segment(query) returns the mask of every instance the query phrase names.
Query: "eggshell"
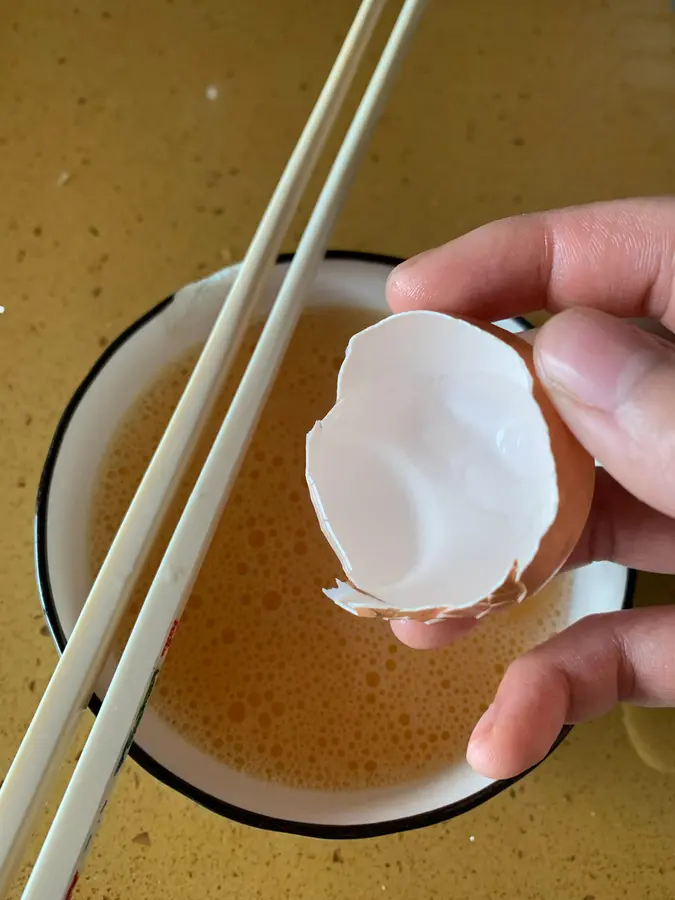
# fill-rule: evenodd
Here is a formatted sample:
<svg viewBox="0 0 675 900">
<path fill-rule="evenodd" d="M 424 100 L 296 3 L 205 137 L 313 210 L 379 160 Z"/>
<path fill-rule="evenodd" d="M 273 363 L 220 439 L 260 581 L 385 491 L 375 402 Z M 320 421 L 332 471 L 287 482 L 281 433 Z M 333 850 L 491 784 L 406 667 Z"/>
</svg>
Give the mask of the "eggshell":
<svg viewBox="0 0 675 900">
<path fill-rule="evenodd" d="M 346 578 L 324 592 L 337 604 L 357 616 L 408 619 L 430 622 L 449 617 L 480 617 L 526 598 L 541 589 L 563 566 L 578 540 L 588 517 L 594 486 L 594 461 L 566 427 L 536 377 L 531 345 L 499 327 L 417 310 L 390 317 L 353 337 L 338 377 L 338 403 L 307 437 L 307 482 L 320 525 L 342 565 Z"/>
</svg>

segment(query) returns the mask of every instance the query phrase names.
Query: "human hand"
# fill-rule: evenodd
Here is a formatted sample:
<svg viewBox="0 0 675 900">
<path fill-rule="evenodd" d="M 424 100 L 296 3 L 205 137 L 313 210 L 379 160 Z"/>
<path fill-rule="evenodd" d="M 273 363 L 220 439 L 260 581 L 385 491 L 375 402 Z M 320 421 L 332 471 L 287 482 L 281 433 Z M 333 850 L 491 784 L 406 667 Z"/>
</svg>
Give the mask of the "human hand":
<svg viewBox="0 0 675 900">
<path fill-rule="evenodd" d="M 387 297 L 394 312 L 423 308 L 494 321 L 543 309 L 555 314 L 535 337 L 536 371 L 569 428 L 605 469 L 599 471 L 589 523 L 568 565 L 608 560 L 652 572 L 675 573 L 675 346 L 620 319 L 630 317 L 650 317 L 675 332 L 675 198 L 611 202 L 512 218 L 488 224 L 452 242 L 407 261 L 390 275 Z M 675 606 L 589 616 L 514 661 L 505 674 L 494 701 L 475 728 L 467 750 L 467 760 L 479 773 L 496 778 L 513 777 L 543 759 L 563 726 L 599 716 L 621 701 L 654 706 L 675 706 Z M 480 624 L 459 619 L 430 626 L 413 622 L 392 622 L 395 635 L 412 648 L 427 649 L 446 645 Z"/>
</svg>

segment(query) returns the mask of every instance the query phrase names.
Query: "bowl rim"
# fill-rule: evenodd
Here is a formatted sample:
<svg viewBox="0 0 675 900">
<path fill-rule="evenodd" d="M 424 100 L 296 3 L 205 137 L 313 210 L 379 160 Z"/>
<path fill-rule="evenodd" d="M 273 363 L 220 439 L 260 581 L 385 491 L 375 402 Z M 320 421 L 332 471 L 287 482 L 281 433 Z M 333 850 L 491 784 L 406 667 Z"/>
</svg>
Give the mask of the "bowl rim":
<svg viewBox="0 0 675 900">
<path fill-rule="evenodd" d="M 210 811 L 237 823 L 268 831 L 329 840 L 346 840 L 372 838 L 414 830 L 447 821 L 472 810 L 517 783 L 541 764 L 537 764 L 514 778 L 496 781 L 460 800 L 417 814 L 373 823 L 349 825 L 329 825 L 303 822 L 257 813 L 227 802 L 197 788 L 165 767 L 134 741 L 127 755 L 156 780 Z M 122 346 L 174 301 L 175 293 L 161 301 L 133 322 L 105 348 L 74 392 L 59 420 L 49 446 L 38 487 L 34 526 L 34 548 L 37 585 L 42 610 L 59 654 L 63 653 L 67 639 L 60 620 L 52 590 L 47 549 L 47 525 L 51 485 L 57 460 L 68 427 L 85 395 L 105 366 Z M 369 252 L 346 250 L 327 250 L 324 259 L 371 263 L 392 268 L 403 262 L 403 258 Z M 622 609 L 632 607 L 637 572 L 628 568 Z M 565 725 L 545 759 L 561 744 L 572 730 L 572 725 Z M 102 701 L 94 692 L 88 704 L 90 712 L 97 717 Z M 277 264 L 287 264 L 294 258 L 293 252 L 278 255 Z M 534 327 L 524 317 L 511 317 L 528 330 Z"/>
</svg>

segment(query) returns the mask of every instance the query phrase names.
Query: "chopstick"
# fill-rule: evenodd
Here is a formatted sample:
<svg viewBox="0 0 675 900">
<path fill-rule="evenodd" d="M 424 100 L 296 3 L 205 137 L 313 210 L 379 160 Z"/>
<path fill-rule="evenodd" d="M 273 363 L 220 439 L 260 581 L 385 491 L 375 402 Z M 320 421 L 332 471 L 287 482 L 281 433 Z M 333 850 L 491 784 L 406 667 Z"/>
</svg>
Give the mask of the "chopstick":
<svg viewBox="0 0 675 900">
<path fill-rule="evenodd" d="M 164 555 L 110 685 L 101 708 L 23 895 L 26 900 L 50 900 L 66 896 L 74 882 L 106 805 L 112 787 L 126 755 L 201 564 L 302 309 L 305 294 L 315 277 L 329 236 L 369 138 L 384 105 L 402 59 L 427 0 L 406 0 L 328 177 L 252 357 Z"/>
<path fill-rule="evenodd" d="M 153 457 L 97 577 L 59 663 L 0 791 L 0 897 L 6 892 L 46 793 L 73 735 L 81 713 L 88 702 L 135 582 L 209 413 L 234 359 L 253 309 L 274 264 L 284 238 L 341 107 L 387 0 L 363 0 L 331 71 L 259 225 L 236 278 L 167 429 Z"/>
</svg>

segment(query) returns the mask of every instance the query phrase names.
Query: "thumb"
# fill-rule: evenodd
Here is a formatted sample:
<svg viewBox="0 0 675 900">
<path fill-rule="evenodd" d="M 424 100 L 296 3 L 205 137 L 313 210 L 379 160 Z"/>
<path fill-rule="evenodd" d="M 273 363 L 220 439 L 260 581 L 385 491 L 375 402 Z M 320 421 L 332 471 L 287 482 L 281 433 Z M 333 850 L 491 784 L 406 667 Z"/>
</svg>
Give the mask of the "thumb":
<svg viewBox="0 0 675 900">
<path fill-rule="evenodd" d="M 606 713 L 619 701 L 648 706 L 671 707 L 675 705 L 675 679 L 672 663 L 675 647 L 675 607 L 658 607 L 586 617 L 514 661 L 507 670 L 492 704 L 474 729 L 467 751 L 468 762 L 480 773 L 492 778 L 510 778 L 539 762 L 548 752 L 564 724 L 582 722 Z"/>
<path fill-rule="evenodd" d="M 540 378 L 565 421 L 581 442 L 616 480 L 640 500 L 670 516 L 675 516 L 675 348 L 660 338 L 644 332 L 632 324 L 595 310 L 570 309 L 554 317 L 543 326 L 535 341 L 535 361 Z"/>
</svg>

